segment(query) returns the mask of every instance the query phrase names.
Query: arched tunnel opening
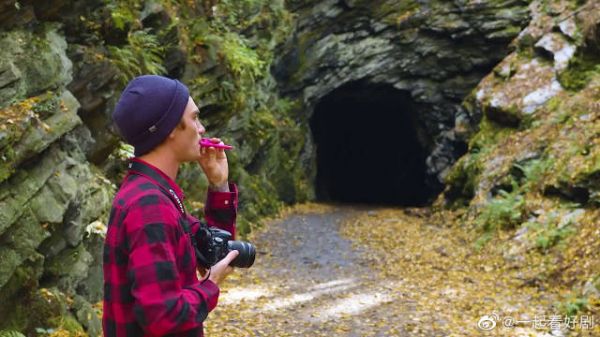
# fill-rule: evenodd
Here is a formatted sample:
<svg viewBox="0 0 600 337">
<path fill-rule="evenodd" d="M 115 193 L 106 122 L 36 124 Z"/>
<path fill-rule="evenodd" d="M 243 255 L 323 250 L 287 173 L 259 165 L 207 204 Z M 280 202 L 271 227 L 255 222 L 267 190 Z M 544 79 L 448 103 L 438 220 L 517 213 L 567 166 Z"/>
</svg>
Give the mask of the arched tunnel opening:
<svg viewBox="0 0 600 337">
<path fill-rule="evenodd" d="M 416 109 L 417 107 L 408 91 L 399 90 L 390 85 L 376 85 L 359 81 L 341 86 L 325 96 L 318 102 L 310 121 L 310 125 L 316 146 L 317 171 L 315 188 L 318 199 L 324 201 L 394 205 L 407 206 L 422 206 L 431 201 L 437 192 L 427 184 L 426 161 L 427 155 L 424 142 L 420 140 Z"/>
</svg>

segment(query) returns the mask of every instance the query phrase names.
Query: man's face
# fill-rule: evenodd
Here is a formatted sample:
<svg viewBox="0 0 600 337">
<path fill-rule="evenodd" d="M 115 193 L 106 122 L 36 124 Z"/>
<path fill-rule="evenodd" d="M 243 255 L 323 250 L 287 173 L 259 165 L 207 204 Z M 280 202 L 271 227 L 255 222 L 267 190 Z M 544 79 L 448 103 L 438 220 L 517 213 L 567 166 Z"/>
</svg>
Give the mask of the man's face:
<svg viewBox="0 0 600 337">
<path fill-rule="evenodd" d="M 180 124 L 173 131 L 173 149 L 176 153 L 179 161 L 183 162 L 199 160 L 200 155 L 200 147 L 199 142 L 202 136 L 205 132 L 205 127 L 201 124 L 198 116 L 200 112 L 192 98 L 190 97 L 182 117 Z"/>
</svg>

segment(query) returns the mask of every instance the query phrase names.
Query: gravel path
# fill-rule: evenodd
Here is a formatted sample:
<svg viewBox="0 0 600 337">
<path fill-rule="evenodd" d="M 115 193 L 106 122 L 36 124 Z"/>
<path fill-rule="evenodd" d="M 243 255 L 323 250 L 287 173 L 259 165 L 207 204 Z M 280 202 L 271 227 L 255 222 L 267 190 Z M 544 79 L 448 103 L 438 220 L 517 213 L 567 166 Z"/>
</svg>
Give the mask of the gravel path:
<svg viewBox="0 0 600 337">
<path fill-rule="evenodd" d="M 525 325 L 505 328 L 500 326 L 502 318 L 531 319 L 538 313 L 553 313 L 552 304 L 557 299 L 546 296 L 546 292 L 526 281 L 539 274 L 529 262 L 518 268 L 506 264 L 502 246 L 487 245 L 489 249 L 475 251 L 471 245 L 475 235 L 458 226 L 448 226 L 453 220 L 442 214 L 432 214 L 429 209 L 394 209 L 320 205 L 313 204 L 294 208 L 289 214 L 270 222 L 249 239 L 257 246 L 258 253 L 255 265 L 248 270 L 237 270 L 225 283 L 217 309 L 208 316 L 207 336 L 237 337 L 244 336 L 333 336 L 354 337 L 413 336 L 551 336 Z M 479 322 L 493 313 L 499 325 L 492 331 L 482 331 L 477 328 Z"/>
<path fill-rule="evenodd" d="M 393 283 L 399 281 L 382 279 L 370 266 L 367 252 L 360 251 L 339 234 L 340 222 L 349 220 L 361 211 L 351 207 L 330 207 L 324 212 L 293 214 L 269 224 L 268 228 L 257 234 L 252 240 L 258 250 L 256 264 L 248 270 L 237 270 L 235 275 L 223 291 L 218 310 L 212 313 L 207 325 L 208 335 L 229 336 L 394 336 L 407 335 L 400 330 L 402 318 L 397 313 L 414 311 L 414 302 L 394 290 Z"/>
</svg>

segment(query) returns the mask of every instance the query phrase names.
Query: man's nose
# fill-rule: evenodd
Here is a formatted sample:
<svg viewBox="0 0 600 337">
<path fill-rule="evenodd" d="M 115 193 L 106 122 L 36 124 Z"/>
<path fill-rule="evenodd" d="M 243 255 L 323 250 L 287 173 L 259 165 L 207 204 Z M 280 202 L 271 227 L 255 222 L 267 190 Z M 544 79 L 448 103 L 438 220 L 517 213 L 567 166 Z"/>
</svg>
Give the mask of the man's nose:
<svg viewBox="0 0 600 337">
<path fill-rule="evenodd" d="M 199 122 L 197 122 L 197 130 L 200 135 L 204 134 L 206 130 L 205 129 L 203 125 Z"/>
</svg>

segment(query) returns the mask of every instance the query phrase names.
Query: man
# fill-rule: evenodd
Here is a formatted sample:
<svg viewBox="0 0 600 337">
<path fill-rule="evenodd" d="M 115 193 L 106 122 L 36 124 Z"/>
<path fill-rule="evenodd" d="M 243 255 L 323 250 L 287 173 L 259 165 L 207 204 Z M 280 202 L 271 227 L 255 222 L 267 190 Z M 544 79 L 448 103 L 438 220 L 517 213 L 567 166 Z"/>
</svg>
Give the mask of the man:
<svg viewBox="0 0 600 337">
<path fill-rule="evenodd" d="M 124 139 L 134 147 L 136 157 L 131 160 L 128 172 L 113 202 L 104 249 L 104 297 L 103 328 L 105 337 L 124 336 L 203 336 L 202 323 L 217 304 L 220 284 L 233 269 L 228 265 L 239 253 L 234 250 L 210 269 L 202 281 L 198 279 L 193 237 L 200 225 L 199 221 L 187 213 L 183 204 L 183 193 L 175 182 L 179 166 L 185 162 L 198 162 L 210 183 L 205 212 L 207 224 L 226 230 L 235 235 L 235 222 L 237 207 L 237 190 L 235 184 L 228 184 L 228 163 L 224 150 L 198 146 L 205 129 L 198 119 L 199 110 L 190 96 L 187 87 L 178 81 L 159 76 L 147 75 L 134 78 L 124 90 L 113 113 L 113 119 Z M 213 142 L 221 142 L 215 138 Z"/>
</svg>

